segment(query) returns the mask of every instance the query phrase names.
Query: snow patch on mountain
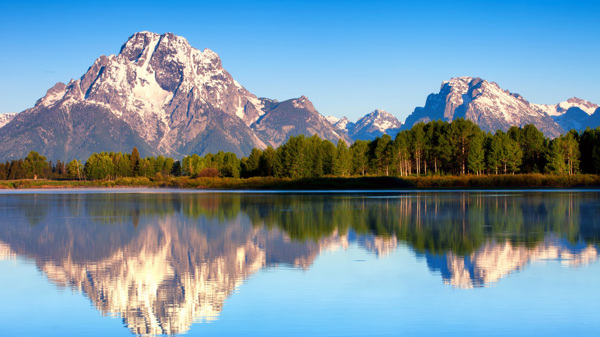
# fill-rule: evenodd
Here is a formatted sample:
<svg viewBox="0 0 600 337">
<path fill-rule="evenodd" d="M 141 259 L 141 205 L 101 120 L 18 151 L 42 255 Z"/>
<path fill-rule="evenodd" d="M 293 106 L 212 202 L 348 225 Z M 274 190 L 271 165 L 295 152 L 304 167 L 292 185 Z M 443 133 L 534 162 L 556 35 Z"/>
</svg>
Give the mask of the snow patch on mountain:
<svg viewBox="0 0 600 337">
<path fill-rule="evenodd" d="M 330 124 L 335 125 L 340 119 L 340 118 L 333 116 L 325 116 L 325 117 L 329 123 L 332 123 Z"/>
<path fill-rule="evenodd" d="M 4 113 L 0 114 L 0 129 L 14 119 L 14 117 L 19 113 Z"/>
<path fill-rule="evenodd" d="M 344 116 L 335 123 L 334 125 L 337 129 L 342 130 L 347 132 L 354 127 L 354 123 L 351 122 L 348 118 Z"/>
</svg>

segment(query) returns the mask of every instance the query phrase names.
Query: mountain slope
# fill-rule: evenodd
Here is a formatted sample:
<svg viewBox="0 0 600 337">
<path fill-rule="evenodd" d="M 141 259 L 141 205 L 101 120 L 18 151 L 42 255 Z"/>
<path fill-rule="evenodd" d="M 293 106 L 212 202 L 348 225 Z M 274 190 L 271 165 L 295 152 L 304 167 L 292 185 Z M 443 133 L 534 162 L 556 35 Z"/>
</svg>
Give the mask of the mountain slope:
<svg viewBox="0 0 600 337">
<path fill-rule="evenodd" d="M 586 127 L 588 127 L 588 126 L 593 129 L 599 127 L 600 127 L 600 108 L 597 108 L 593 114 L 586 120 Z"/>
<path fill-rule="evenodd" d="M 275 148 L 285 142 L 289 137 L 302 134 L 310 136 L 316 134 L 323 139 L 327 139 L 331 141 L 335 144 L 341 138 L 350 144 L 351 140 L 343 131 L 334 128 L 326 118 L 319 114 L 307 97 L 301 96 L 300 98 L 288 100 L 281 102 L 265 99 L 262 100 L 266 114 L 251 126 L 264 141 Z"/>
<path fill-rule="evenodd" d="M 20 113 L 8 124 L 0 130 L 0 141 L 3 145 L 0 149 L 0 157 L 6 160 L 24 158 L 29 151 L 37 151 L 51 159 L 87 159 L 93 152 L 112 151 L 130 151 L 136 145 L 142 154 L 156 154 L 155 150 L 148 146 L 144 140 L 135 133 L 128 124 L 114 116 L 112 112 L 102 105 L 75 102 L 71 104 L 50 107 L 38 106 Z"/>
<path fill-rule="evenodd" d="M 565 130 L 571 130 L 573 129 L 579 131 L 584 129 L 590 116 L 583 110 L 578 107 L 573 106 L 568 109 L 565 113 L 551 117 Z"/>
<path fill-rule="evenodd" d="M 474 121 L 482 130 L 493 132 L 500 130 L 507 131 L 512 125 L 521 126 L 528 124 L 533 124 L 547 136 L 556 137 L 565 131 L 546 113 L 536 108 L 521 96 L 502 89 L 495 82 L 489 82 L 479 78 L 467 77 L 459 77 L 443 82 L 439 94 L 429 94 L 424 107 L 418 107 L 407 118 L 402 128 L 409 129 L 416 123 L 437 120 L 451 121 L 457 118 L 464 118 Z"/>
</svg>

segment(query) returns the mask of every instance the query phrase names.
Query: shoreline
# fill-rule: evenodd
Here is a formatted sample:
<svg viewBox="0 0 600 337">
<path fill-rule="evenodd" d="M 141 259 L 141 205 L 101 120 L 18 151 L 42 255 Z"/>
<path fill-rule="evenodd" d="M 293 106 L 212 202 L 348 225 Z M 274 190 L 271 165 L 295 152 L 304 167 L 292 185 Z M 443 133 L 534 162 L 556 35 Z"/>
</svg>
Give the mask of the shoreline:
<svg viewBox="0 0 600 337">
<path fill-rule="evenodd" d="M 152 180 L 146 177 L 126 178 L 118 178 L 114 180 L 81 181 L 77 180 L 36 180 L 30 179 L 6 181 L 0 181 L 0 191 L 23 190 L 78 190 L 101 189 L 114 190 L 136 188 L 144 189 L 169 190 L 224 191 L 254 191 L 258 192 L 281 191 L 393 191 L 461 190 L 502 189 L 508 190 L 521 189 L 587 189 L 600 188 L 600 175 L 579 175 L 563 176 L 544 174 L 524 174 L 520 175 L 452 176 L 392 177 L 350 177 L 346 178 L 332 177 L 294 179 L 266 177 L 242 178 L 204 178 L 170 177 L 159 180 Z"/>
</svg>

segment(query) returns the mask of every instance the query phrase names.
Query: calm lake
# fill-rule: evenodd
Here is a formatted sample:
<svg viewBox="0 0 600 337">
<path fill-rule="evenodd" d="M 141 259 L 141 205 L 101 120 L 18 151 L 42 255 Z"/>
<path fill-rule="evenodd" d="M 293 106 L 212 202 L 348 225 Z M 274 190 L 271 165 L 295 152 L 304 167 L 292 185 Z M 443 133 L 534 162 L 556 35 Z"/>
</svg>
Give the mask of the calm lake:
<svg viewBox="0 0 600 337">
<path fill-rule="evenodd" d="M 134 335 L 247 336 L 540 336 L 598 336 L 600 329 L 600 190 L 547 191 L 481 191 L 314 193 L 213 193 L 209 192 L 146 190 L 89 190 L 0 192 L 0 320 L 3 336 L 130 336 Z"/>
</svg>

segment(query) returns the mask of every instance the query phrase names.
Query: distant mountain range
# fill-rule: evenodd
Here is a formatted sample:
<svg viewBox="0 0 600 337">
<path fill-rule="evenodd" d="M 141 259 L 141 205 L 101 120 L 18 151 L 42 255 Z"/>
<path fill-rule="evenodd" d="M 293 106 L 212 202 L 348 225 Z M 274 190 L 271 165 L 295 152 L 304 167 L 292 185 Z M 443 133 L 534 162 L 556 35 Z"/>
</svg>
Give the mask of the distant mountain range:
<svg viewBox="0 0 600 337">
<path fill-rule="evenodd" d="M 316 134 L 335 143 L 340 139 L 348 143 L 358 139 L 371 140 L 386 133 L 395 136 L 400 130 L 409 129 L 416 123 L 437 120 L 449 121 L 462 117 L 472 120 L 485 131 L 507 130 L 512 126 L 533 124 L 547 136 L 556 137 L 570 129 L 580 130 L 600 125 L 600 111 L 598 105 L 576 98 L 553 105 L 532 104 L 519 95 L 502 89 L 496 83 L 473 77 L 459 77 L 443 82 L 439 92 L 428 96 L 424 107 L 417 107 L 407 118 L 404 124 L 391 114 L 382 110 L 375 110 L 353 123 L 347 118 L 323 117 L 306 96 L 281 102 L 255 96 L 238 83 L 222 66 L 219 56 L 209 49 L 201 51 L 191 47 L 185 38 L 168 33 L 162 35 L 141 31 L 130 37 L 117 55 L 100 56 L 83 76 L 66 84 L 58 82 L 31 108 L 20 113 L 0 114 L 0 161 L 25 157 L 29 151 L 37 151 L 51 159 L 87 159 L 92 153 L 101 151 L 130 152 L 135 145 L 143 156 L 160 154 L 179 158 L 192 153 L 202 155 L 223 150 L 247 156 L 253 147 L 279 146 L 291 136 Z"/>
<path fill-rule="evenodd" d="M 345 132 L 354 140 L 371 140 L 384 134 L 390 134 L 391 136 L 395 136 L 401 128 L 402 124 L 395 116 L 383 110 L 376 109 L 372 112 L 359 119 L 356 123 L 350 122 L 346 116 L 341 119 L 331 116 L 326 117 L 336 128 Z"/>
</svg>

